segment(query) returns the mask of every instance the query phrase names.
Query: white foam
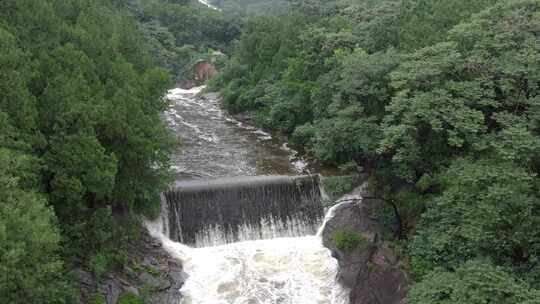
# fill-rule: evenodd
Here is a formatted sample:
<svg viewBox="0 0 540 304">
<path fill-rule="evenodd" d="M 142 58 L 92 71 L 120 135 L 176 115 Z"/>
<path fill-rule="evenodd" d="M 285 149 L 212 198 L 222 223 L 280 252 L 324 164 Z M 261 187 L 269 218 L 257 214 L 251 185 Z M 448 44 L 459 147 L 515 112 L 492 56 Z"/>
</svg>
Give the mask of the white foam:
<svg viewBox="0 0 540 304">
<path fill-rule="evenodd" d="M 302 173 L 306 172 L 306 168 L 308 167 L 308 163 L 303 159 L 299 158 L 301 159 L 296 159 L 291 162 L 297 172 Z"/>
<path fill-rule="evenodd" d="M 211 4 L 209 1 L 205 0 L 199 0 L 199 2 L 207 6 L 208 7 L 218 11 L 220 11 L 222 10 L 217 7 Z"/>
<path fill-rule="evenodd" d="M 200 134 L 199 137 L 200 138 L 205 141 L 209 143 L 216 143 L 220 140 L 218 138 L 215 134 Z"/>
<path fill-rule="evenodd" d="M 258 129 L 253 132 L 251 132 L 258 135 L 267 136 L 271 136 L 270 134 L 260 129 Z"/>
<path fill-rule="evenodd" d="M 234 238 L 235 236 L 225 232 L 222 227 L 216 226 L 202 230 L 196 233 L 195 240 L 197 247 L 209 247 L 232 243 L 236 240 L 255 240 L 259 239 L 268 240 L 286 237 L 298 237 L 313 234 L 314 231 L 313 226 L 306 225 L 303 218 L 297 217 L 289 217 L 286 221 L 270 219 L 261 219 L 258 227 L 256 227 L 246 224 L 240 225 L 236 235 L 237 239 Z"/>
<path fill-rule="evenodd" d="M 337 263 L 330 255 L 329 250 L 322 246 L 320 238 L 313 236 L 236 243 L 222 246 L 192 249 L 189 260 L 184 263 L 185 270 L 190 276 L 181 290 L 183 297 L 181 304 L 244 304 L 248 303 L 269 304 L 280 303 L 303 304 L 337 304 L 346 303 L 340 298 L 343 292 L 335 280 L 338 268 Z"/>
<path fill-rule="evenodd" d="M 145 224 L 152 235 L 161 240 L 165 249 L 174 257 L 182 261 L 184 269 L 189 276 L 181 290 L 182 297 L 179 304 L 273 304 L 277 303 L 296 304 L 348 304 L 348 291 L 337 283 L 338 264 L 336 260 L 332 258 L 329 250 L 323 246 L 320 236 L 324 223 L 317 235 L 294 238 L 283 238 L 243 242 L 204 248 L 192 248 L 172 241 L 162 234 L 167 230 L 161 222 L 166 215 L 164 212 L 158 221 Z M 338 206 L 334 206 L 326 213 L 325 222 L 332 217 Z"/>
<path fill-rule="evenodd" d="M 186 90 L 187 89 L 176 88 L 169 90 L 166 96 L 169 99 L 174 99 L 185 98 L 187 94 L 188 95 L 196 95 L 200 93 L 205 87 L 206 86 L 198 86 L 200 87 L 196 87 Z"/>
<path fill-rule="evenodd" d="M 288 143 L 283 143 L 282 147 L 281 145 L 281 150 L 288 152 L 293 151 L 288 145 Z"/>
</svg>

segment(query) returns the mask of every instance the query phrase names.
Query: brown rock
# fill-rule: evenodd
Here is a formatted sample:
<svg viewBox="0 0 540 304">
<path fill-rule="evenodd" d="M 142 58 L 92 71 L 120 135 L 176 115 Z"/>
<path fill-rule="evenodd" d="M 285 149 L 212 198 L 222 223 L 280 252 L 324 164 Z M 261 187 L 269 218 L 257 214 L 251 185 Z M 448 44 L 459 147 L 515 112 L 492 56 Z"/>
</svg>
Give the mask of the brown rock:
<svg viewBox="0 0 540 304">
<path fill-rule="evenodd" d="M 108 273 L 104 275 L 104 279 L 99 282 L 91 272 L 81 269 L 77 269 L 73 271 L 73 276 L 76 281 L 80 291 L 80 295 L 78 303 L 83 304 L 88 303 L 92 296 L 99 292 L 104 298 L 107 304 L 117 304 L 120 295 L 127 293 L 139 295 L 143 289 L 149 292 L 148 299 L 149 303 L 158 304 L 177 304 L 181 297 L 180 290 L 187 277 L 183 270 L 181 262 L 173 258 L 165 251 L 161 245 L 156 246 L 158 241 L 152 238 L 144 228 L 141 228 L 141 235 L 139 239 L 130 244 L 128 252 L 129 258 L 128 264 L 134 267 L 125 266 L 123 271 L 116 273 Z"/>
<path fill-rule="evenodd" d="M 377 240 L 381 229 L 372 213 L 376 208 L 375 203 L 371 199 L 369 204 L 363 202 L 362 196 L 366 196 L 366 184 L 354 190 L 352 194 L 340 199 L 338 204 L 333 209 L 333 217 L 327 221 L 322 233 L 323 244 L 332 251 L 332 255 L 338 260 L 339 268 L 338 279 L 341 284 L 350 289 L 350 304 L 397 304 L 402 302 L 406 295 L 408 283 L 407 273 L 398 267 L 398 261 L 394 252 L 388 244 Z M 343 251 L 337 248 L 331 236 L 338 231 L 355 232 L 362 236 L 365 242 L 360 245 L 352 251 Z"/>
</svg>

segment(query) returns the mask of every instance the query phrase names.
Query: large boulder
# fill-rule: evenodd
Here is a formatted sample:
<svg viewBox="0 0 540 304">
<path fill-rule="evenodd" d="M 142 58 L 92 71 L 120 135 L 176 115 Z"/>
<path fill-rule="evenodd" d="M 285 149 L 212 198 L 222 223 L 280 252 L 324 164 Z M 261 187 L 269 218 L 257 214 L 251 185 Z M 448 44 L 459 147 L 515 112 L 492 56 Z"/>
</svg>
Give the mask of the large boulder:
<svg viewBox="0 0 540 304">
<path fill-rule="evenodd" d="M 341 284 L 350 290 L 350 304 L 395 304 L 402 303 L 407 291 L 408 279 L 406 272 L 400 268 L 398 260 L 389 243 L 380 241 L 381 229 L 374 214 L 382 202 L 375 200 L 362 200 L 369 195 L 365 184 L 344 197 L 331 209 L 330 215 L 322 231 L 322 237 L 324 246 L 330 249 L 333 257 L 337 258 L 339 266 L 338 279 Z M 354 248 L 340 246 L 337 236 L 344 234 L 357 237 L 360 241 L 356 241 Z"/>
</svg>

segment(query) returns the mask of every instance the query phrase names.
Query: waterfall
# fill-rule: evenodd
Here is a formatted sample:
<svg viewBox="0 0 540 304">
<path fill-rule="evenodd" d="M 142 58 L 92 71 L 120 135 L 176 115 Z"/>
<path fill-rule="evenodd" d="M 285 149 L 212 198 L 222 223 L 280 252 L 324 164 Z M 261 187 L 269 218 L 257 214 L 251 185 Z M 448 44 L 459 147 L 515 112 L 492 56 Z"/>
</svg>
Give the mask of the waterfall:
<svg viewBox="0 0 540 304">
<path fill-rule="evenodd" d="M 219 11 L 221 11 L 221 9 L 220 9 L 212 4 L 211 5 L 210 1 L 206 0 L 198 0 L 200 3 L 212 9 Z"/>
<path fill-rule="evenodd" d="M 161 216 L 154 222 L 147 222 L 148 229 L 153 236 L 161 240 L 163 247 L 171 256 L 180 260 L 188 278 L 180 291 L 179 304 L 348 304 L 348 293 L 336 281 L 338 265 L 316 231 L 323 224 L 325 194 L 317 176 L 288 176 L 309 172 L 307 165 L 296 152 L 269 134 L 240 122 L 227 114 L 219 107 L 219 99 L 214 95 L 200 96 L 201 87 L 188 90 L 172 89 L 167 96 L 170 105 L 163 115 L 173 132 L 184 139 L 182 149 L 172 154 L 173 168 L 178 182 L 162 195 Z M 229 176 L 251 176 L 232 178 Z"/>
<path fill-rule="evenodd" d="M 312 235 L 316 233 L 323 216 L 322 196 L 319 187 L 319 177 L 315 176 L 270 176 L 225 178 L 208 181 L 194 181 L 177 183 L 175 187 L 164 193 L 166 207 L 168 215 L 168 236 L 173 240 L 195 247 L 205 247 L 243 241 Z"/>
<path fill-rule="evenodd" d="M 338 270 L 337 261 L 331 257 L 330 251 L 322 245 L 320 234 L 291 238 L 281 238 L 240 242 L 211 247 L 192 248 L 171 240 L 163 234 L 165 225 L 159 221 L 146 224 L 153 236 L 161 240 L 165 249 L 173 256 L 181 260 L 184 268 L 189 277 L 179 292 L 183 295 L 179 300 L 179 304 L 348 304 L 349 291 L 338 284 L 336 278 Z M 333 216 L 333 207 L 327 213 L 321 227 Z"/>
</svg>

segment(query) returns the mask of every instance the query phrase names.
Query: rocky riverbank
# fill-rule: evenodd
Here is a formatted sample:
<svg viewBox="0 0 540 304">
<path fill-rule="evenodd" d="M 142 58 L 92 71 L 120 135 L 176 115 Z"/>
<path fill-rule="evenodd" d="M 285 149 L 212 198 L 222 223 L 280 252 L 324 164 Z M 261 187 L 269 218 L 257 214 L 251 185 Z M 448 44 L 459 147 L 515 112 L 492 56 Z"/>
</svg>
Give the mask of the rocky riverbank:
<svg viewBox="0 0 540 304">
<path fill-rule="evenodd" d="M 180 261 L 170 256 L 163 247 L 160 241 L 150 236 L 146 229 L 141 228 L 140 237 L 137 241 L 130 243 L 128 254 L 128 261 L 122 270 L 105 274 L 98 280 L 91 271 L 80 268 L 74 270 L 73 274 L 80 291 L 78 303 L 83 304 L 111 304 L 122 303 L 121 299 L 138 299 L 140 302 L 128 302 L 132 303 L 176 304 L 180 298 L 179 290 L 187 278 Z"/>
<path fill-rule="evenodd" d="M 400 266 L 400 262 L 389 243 L 380 240 L 381 228 L 374 215 L 376 208 L 380 207 L 380 202 L 363 200 L 362 197 L 369 197 L 366 184 L 357 188 L 350 194 L 343 197 L 333 209 L 333 215 L 326 223 L 322 232 L 323 245 L 330 249 L 333 257 L 338 260 L 339 266 L 338 281 L 350 290 L 350 304 L 396 304 L 401 303 L 405 297 L 409 280 L 407 274 Z M 345 234 L 346 238 L 338 238 Z"/>
</svg>

